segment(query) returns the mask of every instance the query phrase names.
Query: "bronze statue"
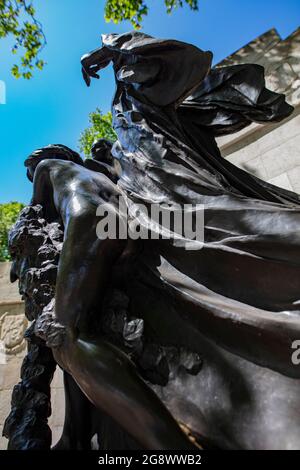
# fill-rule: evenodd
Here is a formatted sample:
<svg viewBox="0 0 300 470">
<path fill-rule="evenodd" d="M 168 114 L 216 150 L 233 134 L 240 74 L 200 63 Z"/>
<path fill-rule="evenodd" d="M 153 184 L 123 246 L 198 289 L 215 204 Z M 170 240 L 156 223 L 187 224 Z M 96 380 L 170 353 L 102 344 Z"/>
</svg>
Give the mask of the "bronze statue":
<svg viewBox="0 0 300 470">
<path fill-rule="evenodd" d="M 291 410 L 299 406 L 300 368 L 291 361 L 293 341 L 300 339 L 299 300 L 300 283 L 299 244 L 300 201 L 298 195 L 263 182 L 222 159 L 215 140 L 215 136 L 237 131 L 251 123 L 281 120 L 293 112 L 283 96 L 265 89 L 263 68 L 254 64 L 210 69 L 212 54 L 188 44 L 170 40 L 159 40 L 138 32 L 120 35 L 105 35 L 101 48 L 82 58 L 83 76 L 88 86 L 99 70 L 113 63 L 117 87 L 112 107 L 114 128 L 118 137 L 115 143 L 100 141 L 92 149 L 93 159 L 82 160 L 78 154 L 64 146 L 54 145 L 35 152 L 26 160 L 27 174 L 33 182 L 33 199 L 12 231 L 10 244 L 13 258 L 12 280 L 18 278 L 27 304 L 27 316 L 36 321 L 29 334 L 32 341 L 39 341 L 42 359 L 50 347 L 49 372 L 39 380 L 45 387 L 43 413 L 38 415 L 45 430 L 45 441 L 30 436 L 22 410 L 38 409 L 38 399 L 27 406 L 15 391 L 12 411 L 3 431 L 14 448 L 45 448 L 50 445 L 46 422 L 49 411 L 49 387 L 56 362 L 65 370 L 66 416 L 64 431 L 57 448 L 89 448 L 96 433 L 100 449 L 192 449 L 198 446 L 224 448 L 300 448 L 300 420 Z M 203 205 L 204 209 L 204 243 L 195 247 L 189 239 L 184 247 L 176 238 L 144 240 L 102 239 L 97 236 L 97 206 L 106 205 L 121 219 L 117 202 L 119 197 L 124 197 L 129 210 L 140 202 L 149 207 L 153 204 Z M 32 374 L 38 366 L 26 360 L 21 383 L 24 389 L 31 376 L 25 373 L 26 363 Z M 29 234 L 36 241 L 37 249 L 24 248 Z M 39 285 L 43 296 L 38 300 L 34 289 Z M 79 410 L 74 423 L 70 417 L 74 409 Z"/>
</svg>

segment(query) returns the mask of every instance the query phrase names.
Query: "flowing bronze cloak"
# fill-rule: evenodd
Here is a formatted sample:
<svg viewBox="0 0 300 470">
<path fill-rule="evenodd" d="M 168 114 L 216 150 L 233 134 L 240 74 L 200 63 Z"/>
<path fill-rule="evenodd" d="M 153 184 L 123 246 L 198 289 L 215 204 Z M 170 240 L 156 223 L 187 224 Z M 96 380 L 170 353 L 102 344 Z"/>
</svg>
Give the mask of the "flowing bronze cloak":
<svg viewBox="0 0 300 470">
<path fill-rule="evenodd" d="M 188 377 L 177 377 L 158 393 L 177 417 L 220 443 L 232 446 L 275 446 L 278 438 L 282 447 L 299 444 L 299 422 L 287 407 L 286 400 L 298 407 L 299 382 L 300 368 L 291 361 L 293 341 L 300 338 L 299 296 L 300 290 L 300 208 L 298 195 L 266 183 L 238 168 L 222 158 L 214 137 L 239 130 L 253 122 L 279 121 L 291 114 L 293 108 L 286 103 L 284 97 L 265 88 L 264 69 L 256 64 L 210 69 L 211 54 L 177 41 L 157 40 L 140 33 L 103 36 L 103 48 L 84 58 L 83 65 L 97 64 L 96 71 L 113 61 L 117 88 L 112 108 L 113 124 L 118 136 L 113 152 L 123 168 L 119 184 L 130 206 L 136 203 L 203 204 L 205 214 L 204 245 L 192 249 L 170 240 L 145 241 L 127 286 L 133 312 L 147 320 L 154 336 L 169 344 L 188 346 L 203 355 L 204 369 L 193 381 Z M 285 418 L 279 423 L 277 411 L 280 407 Z M 275 422 L 281 438 L 274 436 Z"/>
</svg>

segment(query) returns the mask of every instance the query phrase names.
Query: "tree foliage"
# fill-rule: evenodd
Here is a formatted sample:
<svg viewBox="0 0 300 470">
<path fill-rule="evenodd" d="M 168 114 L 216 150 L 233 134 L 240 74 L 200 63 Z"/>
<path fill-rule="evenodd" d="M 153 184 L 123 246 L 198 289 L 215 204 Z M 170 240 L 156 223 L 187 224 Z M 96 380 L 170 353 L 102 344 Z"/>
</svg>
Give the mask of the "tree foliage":
<svg viewBox="0 0 300 470">
<path fill-rule="evenodd" d="M 41 25 L 35 17 L 35 10 L 31 2 L 26 0 L 0 0 L 0 39 L 13 35 L 14 41 L 12 49 L 13 54 L 21 53 L 19 63 L 14 64 L 11 70 L 14 77 L 18 78 L 22 77 L 26 79 L 31 79 L 33 68 L 43 69 L 44 65 L 44 61 L 39 58 L 40 53 L 46 43 L 46 40 Z"/>
<path fill-rule="evenodd" d="M 148 14 L 149 9 L 146 1 L 142 0 L 106 0 L 105 9 L 105 17 L 106 21 L 111 22 L 118 23 L 124 20 L 129 20 L 134 28 L 140 28 L 144 17 Z M 179 7 L 183 7 L 185 3 L 194 11 L 198 10 L 198 0 L 163 0 L 165 4 L 167 13 L 169 14 L 173 12 L 173 10 Z"/>
<path fill-rule="evenodd" d="M 105 138 L 114 142 L 116 139 L 116 135 L 113 129 L 112 124 L 112 116 L 111 112 L 105 113 L 107 114 L 102 114 L 101 110 L 98 107 L 94 112 L 89 113 L 89 127 L 84 130 L 81 135 L 79 141 L 80 150 L 84 153 L 85 156 L 89 158 L 91 154 L 91 148 L 94 142 L 101 138 Z"/>
<path fill-rule="evenodd" d="M 15 222 L 17 218 L 19 213 L 24 206 L 22 203 L 16 202 L 9 202 L 11 203 L 0 204 L 0 261 L 5 261 L 10 259 L 8 248 L 8 232 L 11 227 Z"/>
<path fill-rule="evenodd" d="M 45 63 L 40 57 L 40 53 L 45 45 L 46 40 L 41 23 L 36 19 L 34 6 L 32 1 L 28 0 L 0 0 L 0 39 L 11 36 L 14 38 L 14 44 L 12 48 L 12 54 L 20 54 L 19 63 L 14 64 L 11 71 L 14 77 L 18 78 L 22 77 L 26 79 L 31 79 L 34 69 L 43 69 Z M 124 20 L 129 20 L 134 28 L 140 28 L 144 17 L 148 14 L 148 4 L 147 0 L 106 0 L 104 11 L 105 21 L 118 23 Z M 171 13 L 175 8 L 182 7 L 186 4 L 193 10 L 198 10 L 198 0 L 162 0 L 165 5 L 167 13 Z"/>
</svg>

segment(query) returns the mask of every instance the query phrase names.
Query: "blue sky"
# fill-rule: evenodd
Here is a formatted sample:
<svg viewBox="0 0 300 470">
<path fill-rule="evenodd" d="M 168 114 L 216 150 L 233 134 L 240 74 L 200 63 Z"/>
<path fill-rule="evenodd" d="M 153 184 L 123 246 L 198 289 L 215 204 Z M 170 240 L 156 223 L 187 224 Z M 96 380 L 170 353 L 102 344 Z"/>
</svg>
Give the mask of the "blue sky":
<svg viewBox="0 0 300 470">
<path fill-rule="evenodd" d="M 80 58 L 82 54 L 100 46 L 100 33 L 115 32 L 124 32 L 131 29 L 130 24 L 124 23 L 120 25 L 106 24 L 103 18 L 104 0 L 34 0 L 37 16 L 43 24 L 48 43 L 41 57 L 48 63 L 42 72 L 36 72 L 34 78 L 29 81 L 13 79 L 10 74 L 10 69 L 16 58 L 9 53 L 10 40 L 0 40 L 0 55 L 1 59 L 0 80 L 5 80 L 7 91 L 7 104 L 0 107 L 0 203 L 15 200 L 28 202 L 31 195 L 31 185 L 26 179 L 23 164 L 25 157 L 35 149 L 50 143 L 62 143 L 78 150 L 78 140 L 80 133 L 88 124 L 88 114 L 98 106 L 105 112 L 109 110 L 114 90 L 114 82 L 111 70 L 102 71 L 100 82 L 94 81 L 89 89 L 85 85 L 80 74 Z M 300 0 L 199 0 L 200 7 L 197 13 L 192 12 L 186 7 L 177 11 L 170 16 L 165 13 L 162 0 L 147 0 L 151 11 L 143 24 L 143 31 L 158 37 L 172 38 L 192 43 L 203 49 L 213 51 L 215 63 L 271 28 L 275 26 L 284 39 L 300 25 Z"/>
</svg>

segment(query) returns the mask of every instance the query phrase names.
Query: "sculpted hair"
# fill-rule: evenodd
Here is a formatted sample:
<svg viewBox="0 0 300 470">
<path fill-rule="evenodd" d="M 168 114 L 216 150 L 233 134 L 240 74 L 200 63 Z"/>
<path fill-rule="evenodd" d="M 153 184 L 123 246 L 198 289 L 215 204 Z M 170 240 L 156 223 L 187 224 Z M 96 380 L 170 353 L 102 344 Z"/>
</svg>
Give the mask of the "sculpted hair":
<svg viewBox="0 0 300 470">
<path fill-rule="evenodd" d="M 103 138 L 98 140 L 92 145 L 91 149 L 91 153 L 93 160 L 106 163 L 108 164 L 112 164 L 113 160 L 113 158 L 111 154 L 111 150 L 114 143 L 109 140 Z"/>
<path fill-rule="evenodd" d="M 33 179 L 33 174 L 37 166 L 42 160 L 49 159 L 54 159 L 70 161 L 83 166 L 83 161 L 79 154 L 68 147 L 64 145 L 58 144 L 52 144 L 45 147 L 36 150 L 25 160 L 24 164 L 27 169 L 27 176 L 31 182 Z M 29 167 L 33 171 L 31 172 L 29 171 Z"/>
</svg>

